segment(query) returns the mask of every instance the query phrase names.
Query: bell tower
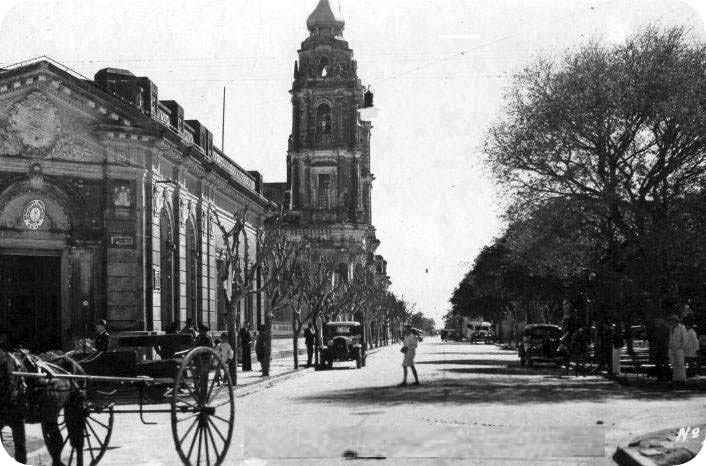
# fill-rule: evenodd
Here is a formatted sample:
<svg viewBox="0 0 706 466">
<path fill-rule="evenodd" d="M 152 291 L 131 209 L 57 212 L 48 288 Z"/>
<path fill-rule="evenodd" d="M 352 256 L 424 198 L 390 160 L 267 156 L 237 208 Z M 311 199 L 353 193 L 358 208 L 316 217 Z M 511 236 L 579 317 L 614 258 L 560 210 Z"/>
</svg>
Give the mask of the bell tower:
<svg viewBox="0 0 706 466">
<path fill-rule="evenodd" d="M 293 84 L 290 91 L 292 106 L 292 130 L 289 139 L 287 161 L 287 186 L 290 216 L 297 217 L 300 224 L 371 224 L 370 188 L 371 182 L 369 151 L 370 123 L 360 119 L 359 110 L 372 100 L 358 78 L 356 62 L 353 58 L 353 52 L 343 38 L 344 22 L 333 14 L 328 0 L 321 0 L 307 19 L 308 36 L 303 42 L 294 65 Z"/>
</svg>

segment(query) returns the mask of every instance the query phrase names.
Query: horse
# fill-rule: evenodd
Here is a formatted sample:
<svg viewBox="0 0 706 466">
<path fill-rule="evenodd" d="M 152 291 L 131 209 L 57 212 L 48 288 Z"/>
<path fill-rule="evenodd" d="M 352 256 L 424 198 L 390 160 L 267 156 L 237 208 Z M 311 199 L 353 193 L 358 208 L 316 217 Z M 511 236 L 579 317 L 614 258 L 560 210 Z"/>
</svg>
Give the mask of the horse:
<svg viewBox="0 0 706 466">
<path fill-rule="evenodd" d="M 76 381 L 49 377 L 49 373 L 77 374 L 81 372 L 80 366 L 68 357 L 53 355 L 49 361 L 21 352 L 7 352 L 0 348 L 0 428 L 7 426 L 11 427 L 15 449 L 14 458 L 21 463 L 26 463 L 25 423 L 41 423 L 44 440 L 54 466 L 62 466 L 61 453 L 65 443 L 59 427 L 59 416 L 63 408 L 67 431 L 67 440 L 78 453 L 77 458 L 79 466 L 82 466 L 83 430 L 83 419 L 82 409 L 85 398 L 85 392 Z M 45 375 L 36 377 L 13 376 L 12 372 L 28 372 Z"/>
</svg>

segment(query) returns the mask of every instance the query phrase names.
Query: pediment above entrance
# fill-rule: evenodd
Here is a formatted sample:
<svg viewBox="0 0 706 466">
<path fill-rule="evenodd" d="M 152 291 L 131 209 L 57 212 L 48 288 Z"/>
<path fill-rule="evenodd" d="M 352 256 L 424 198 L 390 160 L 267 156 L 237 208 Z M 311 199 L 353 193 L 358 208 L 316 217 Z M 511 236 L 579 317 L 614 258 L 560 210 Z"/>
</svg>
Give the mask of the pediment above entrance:
<svg viewBox="0 0 706 466">
<path fill-rule="evenodd" d="M 0 156 L 27 157 L 98 163 L 104 160 L 106 151 L 84 130 L 93 123 L 89 119 L 65 103 L 42 91 L 30 88 L 24 95 L 16 96 L 11 100 L 0 101 Z"/>
</svg>

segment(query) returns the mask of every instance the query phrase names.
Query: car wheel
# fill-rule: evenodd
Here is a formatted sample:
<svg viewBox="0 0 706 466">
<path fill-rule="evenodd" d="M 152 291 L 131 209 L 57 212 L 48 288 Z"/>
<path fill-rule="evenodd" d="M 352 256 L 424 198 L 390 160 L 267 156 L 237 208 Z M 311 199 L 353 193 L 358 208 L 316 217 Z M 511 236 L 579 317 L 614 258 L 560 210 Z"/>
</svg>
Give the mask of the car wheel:
<svg viewBox="0 0 706 466">
<path fill-rule="evenodd" d="M 362 357 L 360 353 L 358 353 L 356 357 L 356 367 L 357 369 L 361 369 L 362 365 Z"/>
</svg>

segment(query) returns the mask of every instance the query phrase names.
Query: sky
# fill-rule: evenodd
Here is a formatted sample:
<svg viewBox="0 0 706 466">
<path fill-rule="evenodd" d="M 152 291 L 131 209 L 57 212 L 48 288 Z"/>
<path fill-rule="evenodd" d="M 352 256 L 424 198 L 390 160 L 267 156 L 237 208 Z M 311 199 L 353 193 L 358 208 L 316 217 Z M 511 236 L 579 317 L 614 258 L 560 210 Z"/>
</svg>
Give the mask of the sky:
<svg viewBox="0 0 706 466">
<path fill-rule="evenodd" d="M 502 232 L 502 198 L 483 162 L 482 145 L 487 129 L 502 115 L 503 97 L 511 85 L 513 74 L 538 57 L 556 56 L 593 38 L 614 44 L 648 24 L 689 26 L 696 40 L 704 40 L 703 2 L 652 1 L 478 0 L 331 0 L 334 11 L 346 21 L 344 36 L 357 58 L 359 78 L 373 89 L 377 109 L 371 143 L 373 182 L 373 220 L 381 245 L 377 252 L 386 258 L 393 291 L 439 322 L 449 308 L 448 299 L 480 250 Z M 198 119 L 214 133 L 214 143 L 221 144 L 221 97 L 226 87 L 225 152 L 244 168 L 261 172 L 266 182 L 285 181 L 287 140 L 291 129 L 291 105 L 289 99 L 293 66 L 300 44 L 309 35 L 304 22 L 319 0 L 138 1 L 70 0 L 62 1 L 16 1 L 0 5 L 0 67 L 45 54 L 89 78 L 105 66 L 127 69 L 136 75 L 149 77 L 158 86 L 160 99 L 180 102 L 188 119 Z"/>
</svg>

